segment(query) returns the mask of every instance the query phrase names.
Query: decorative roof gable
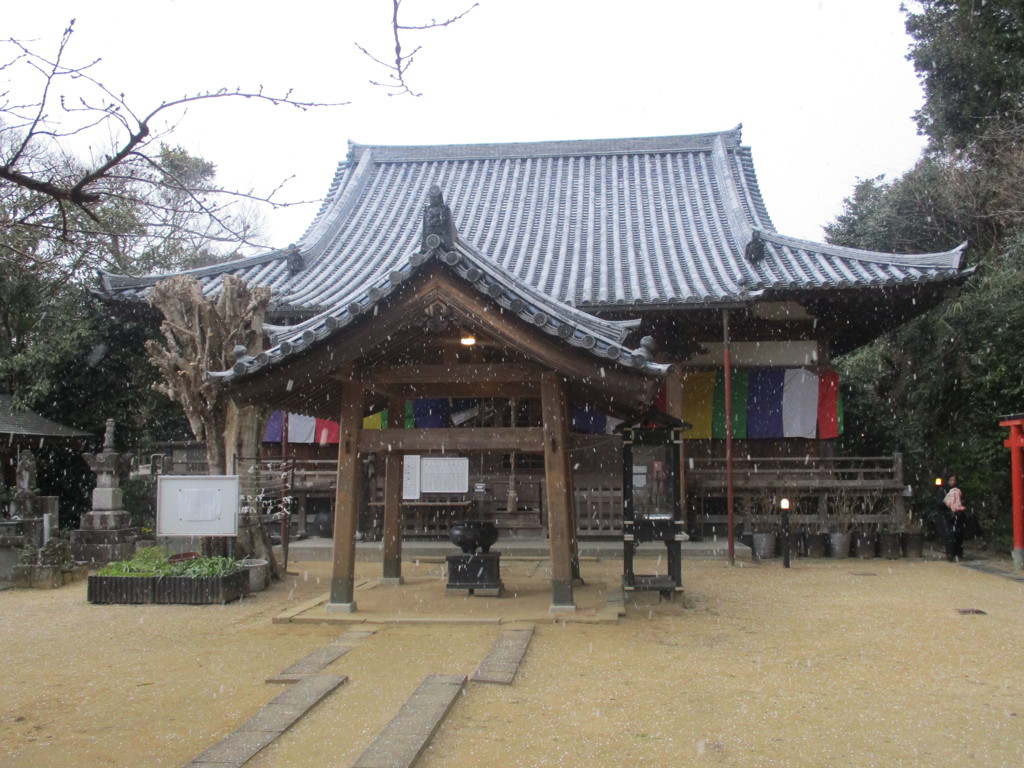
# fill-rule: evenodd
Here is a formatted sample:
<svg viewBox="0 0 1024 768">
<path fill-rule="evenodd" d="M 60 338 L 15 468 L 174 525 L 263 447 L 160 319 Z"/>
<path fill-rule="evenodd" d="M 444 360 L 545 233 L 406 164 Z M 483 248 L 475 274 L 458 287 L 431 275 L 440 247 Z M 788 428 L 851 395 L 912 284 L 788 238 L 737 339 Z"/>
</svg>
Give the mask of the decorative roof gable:
<svg viewBox="0 0 1024 768">
<path fill-rule="evenodd" d="M 429 202 L 422 211 L 423 224 L 420 249 L 398 261 L 390 272 L 351 286 L 350 290 L 340 295 L 333 308 L 294 326 L 265 326 L 271 337 L 271 348 L 254 357 L 243 356 L 227 371 L 210 373 L 211 378 L 231 382 L 285 361 L 301 351 L 327 339 L 354 323 L 376 312 L 378 305 L 431 262 L 437 261 L 502 310 L 571 347 L 619 366 L 652 376 L 664 376 L 671 367 L 652 362 L 653 341 L 646 339 L 636 348 L 625 346 L 626 339 L 637 326 L 639 321 L 615 321 L 603 319 L 555 300 L 502 269 L 463 240 L 451 226 L 451 209 L 444 203 L 440 188 L 431 187 Z"/>
</svg>

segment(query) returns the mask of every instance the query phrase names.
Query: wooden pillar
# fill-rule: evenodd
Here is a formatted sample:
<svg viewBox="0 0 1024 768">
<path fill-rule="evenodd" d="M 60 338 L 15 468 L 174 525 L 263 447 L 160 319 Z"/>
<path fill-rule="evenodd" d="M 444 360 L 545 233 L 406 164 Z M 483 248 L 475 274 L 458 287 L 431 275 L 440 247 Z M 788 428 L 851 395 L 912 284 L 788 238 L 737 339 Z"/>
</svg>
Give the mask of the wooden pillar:
<svg viewBox="0 0 1024 768">
<path fill-rule="evenodd" d="M 385 472 L 383 527 L 383 559 L 382 582 L 390 584 L 401 584 L 402 539 L 404 523 L 402 509 L 403 454 L 395 451 L 385 452 L 383 464 Z M 399 429 L 404 427 L 405 403 L 403 398 L 394 397 L 389 400 L 388 409 L 388 428 Z"/>
<path fill-rule="evenodd" d="M 546 491 L 552 583 L 552 595 L 551 612 L 574 612 L 572 560 L 572 511 L 570 506 L 571 478 L 568 437 L 569 431 L 566 396 L 564 386 L 558 375 L 553 372 L 544 372 L 541 379 Z"/>
<path fill-rule="evenodd" d="M 355 537 L 358 519 L 358 503 L 362 478 L 362 465 L 359 460 L 358 447 L 362 426 L 364 395 L 361 383 L 347 380 L 342 386 L 342 400 L 339 417 L 340 425 L 334 518 L 333 549 L 333 566 L 329 601 L 326 607 L 327 611 L 353 612 L 357 609 L 354 597 Z"/>
<path fill-rule="evenodd" d="M 580 569 L 579 544 L 579 517 L 576 502 L 573 475 L 573 465 L 568 450 L 566 450 L 566 488 L 567 504 L 570 511 L 570 558 L 572 582 L 574 586 L 584 586 L 585 582 L 582 577 Z"/>
<path fill-rule="evenodd" d="M 666 385 L 666 412 L 670 416 L 683 420 L 683 374 L 678 368 L 667 376 Z M 686 521 L 686 527 L 688 531 L 693 532 L 695 521 L 687 508 L 686 488 L 685 431 L 680 439 L 679 462 L 677 467 L 678 477 L 679 508 L 682 519 Z"/>
</svg>

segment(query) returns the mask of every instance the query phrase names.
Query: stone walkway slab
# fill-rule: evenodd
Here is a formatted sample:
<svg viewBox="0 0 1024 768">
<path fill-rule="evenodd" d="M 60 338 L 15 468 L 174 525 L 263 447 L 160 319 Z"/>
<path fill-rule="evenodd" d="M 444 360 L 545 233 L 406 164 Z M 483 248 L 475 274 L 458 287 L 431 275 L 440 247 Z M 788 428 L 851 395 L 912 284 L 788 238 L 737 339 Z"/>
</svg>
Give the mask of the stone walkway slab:
<svg viewBox="0 0 1024 768">
<path fill-rule="evenodd" d="M 255 716 L 219 742 L 205 751 L 189 763 L 185 768 L 238 768 L 271 743 L 328 694 L 347 680 L 345 676 L 317 675 L 303 678 L 278 695 Z"/>
<path fill-rule="evenodd" d="M 466 675 L 432 675 L 425 678 L 409 699 L 374 741 L 353 764 L 352 768 L 410 768 L 426 748 L 465 685 Z"/>
<path fill-rule="evenodd" d="M 309 676 L 318 674 L 328 665 L 377 632 L 374 628 L 365 629 L 361 628 L 346 631 L 328 645 L 318 649 L 278 674 L 267 679 L 266 683 L 292 683 Z"/>
<path fill-rule="evenodd" d="M 524 624 L 503 630 L 472 677 L 473 682 L 511 685 L 528 647 L 534 631 L 534 624 Z"/>
<path fill-rule="evenodd" d="M 1012 572 L 986 562 L 963 562 L 959 564 L 965 568 L 979 572 L 998 576 L 1013 581 L 1024 582 L 1024 574 Z"/>
<path fill-rule="evenodd" d="M 328 665 L 349 651 L 351 647 L 339 645 L 328 645 L 317 649 L 299 661 L 291 665 L 280 673 L 267 679 L 267 683 L 286 683 L 295 682 L 305 677 L 317 674 Z"/>
</svg>

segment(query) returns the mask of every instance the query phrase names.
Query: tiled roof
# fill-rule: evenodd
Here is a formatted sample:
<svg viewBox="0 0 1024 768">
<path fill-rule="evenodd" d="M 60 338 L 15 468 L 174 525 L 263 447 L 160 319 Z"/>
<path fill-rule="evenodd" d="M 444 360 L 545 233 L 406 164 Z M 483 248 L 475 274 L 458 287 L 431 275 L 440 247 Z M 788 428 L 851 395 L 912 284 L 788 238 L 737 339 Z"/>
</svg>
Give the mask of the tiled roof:
<svg viewBox="0 0 1024 768">
<path fill-rule="evenodd" d="M 60 424 L 30 411 L 15 411 L 13 405 L 13 398 L 9 395 L 0 394 L 0 436 L 5 438 L 22 437 L 43 437 L 58 438 L 91 437 L 90 433 Z"/>
<path fill-rule="evenodd" d="M 652 362 L 649 344 L 631 348 L 622 346 L 639 321 L 616 321 L 603 319 L 555 300 L 501 269 L 458 236 L 450 251 L 440 246 L 416 252 L 400 260 L 389 273 L 353 285 L 350 291 L 340 294 L 333 309 L 293 326 L 264 326 L 271 336 L 271 347 L 254 357 L 244 356 L 228 371 L 210 372 L 211 377 L 227 382 L 235 380 L 282 361 L 373 313 L 378 304 L 434 260 L 444 265 L 456 275 L 506 311 L 566 344 L 613 363 L 648 375 L 665 376 L 672 367 Z"/>
<path fill-rule="evenodd" d="M 626 308 L 630 311 L 750 300 L 767 291 L 807 291 L 846 287 L 874 287 L 951 279 L 960 269 L 963 247 L 939 254 L 895 256 L 826 245 L 777 235 L 760 194 L 750 152 L 737 129 L 717 133 L 655 138 L 502 144 L 430 146 L 376 146 L 351 144 L 348 159 L 340 165 L 320 213 L 294 248 L 195 272 L 213 292 L 226 271 L 272 288 L 275 308 L 307 314 L 326 312 L 350 302 L 353 294 L 400 269 L 417 249 L 422 205 L 432 184 L 441 187 L 463 243 L 534 291 L 562 303 L 593 310 Z M 102 292 L 128 297 L 140 294 L 158 278 L 134 279 L 102 274 Z"/>
</svg>

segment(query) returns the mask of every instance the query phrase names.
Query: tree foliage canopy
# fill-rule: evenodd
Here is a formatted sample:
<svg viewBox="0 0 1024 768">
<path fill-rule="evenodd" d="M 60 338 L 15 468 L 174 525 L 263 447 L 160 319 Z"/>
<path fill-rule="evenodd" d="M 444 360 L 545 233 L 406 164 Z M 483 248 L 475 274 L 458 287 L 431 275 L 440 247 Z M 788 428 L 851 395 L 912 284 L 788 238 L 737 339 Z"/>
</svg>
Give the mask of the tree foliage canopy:
<svg viewBox="0 0 1024 768">
<path fill-rule="evenodd" d="M 907 9 L 906 30 L 914 40 L 909 57 L 918 73 L 925 91 L 925 104 L 916 116 L 919 127 L 937 145 L 951 149 L 963 148 L 978 134 L 988 129 L 993 122 L 1018 122 L 1024 111 L 1024 5 L 1018 0 L 918 0 Z"/>
<path fill-rule="evenodd" d="M 1024 4 L 1002 0 L 923 0 L 907 11 L 907 29 L 913 40 L 911 55 L 925 91 L 925 105 L 917 115 L 918 125 L 930 138 L 929 148 L 910 171 L 895 179 L 872 178 L 858 181 L 842 212 L 825 229 L 830 242 L 881 251 L 918 252 L 945 250 L 966 239 L 974 272 L 957 297 L 837 362 L 846 387 L 847 432 L 844 449 L 860 454 L 902 449 L 911 482 L 921 489 L 935 476 L 956 472 L 984 526 L 996 533 L 1007 529 L 1010 489 L 1000 416 L 1024 410 L 1024 359 L 1018 349 L 1024 331 L 1024 163 Z M 934 512 L 926 499 L 922 510 Z"/>
</svg>

